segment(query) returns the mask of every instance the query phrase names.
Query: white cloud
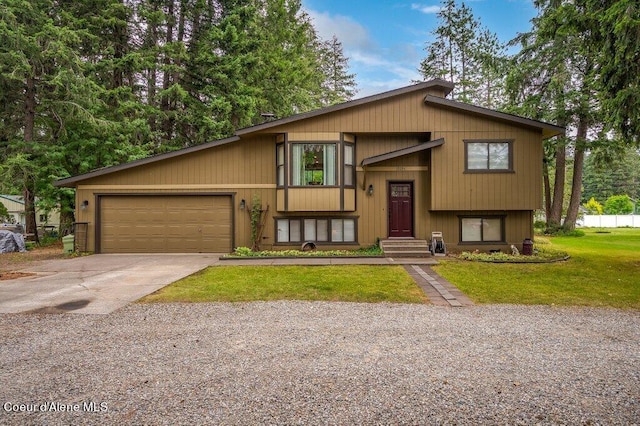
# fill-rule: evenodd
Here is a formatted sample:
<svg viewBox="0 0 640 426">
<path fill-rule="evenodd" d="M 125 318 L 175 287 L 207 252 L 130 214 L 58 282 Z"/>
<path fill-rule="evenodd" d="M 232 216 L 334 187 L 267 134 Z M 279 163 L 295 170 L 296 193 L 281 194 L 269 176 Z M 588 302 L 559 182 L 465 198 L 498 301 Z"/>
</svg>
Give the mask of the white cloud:
<svg viewBox="0 0 640 426">
<path fill-rule="evenodd" d="M 426 5 L 414 3 L 410 6 L 412 10 L 417 10 L 425 14 L 435 14 L 439 12 L 440 12 L 441 8 L 439 5 Z"/>
<path fill-rule="evenodd" d="M 345 56 L 349 59 L 350 71 L 356 74 L 356 80 L 358 87 L 358 98 L 405 86 L 416 80 L 420 80 L 421 76 L 417 70 L 416 60 L 417 50 L 415 45 L 398 45 L 392 48 L 383 48 L 376 43 L 367 28 L 351 17 L 310 10 L 306 10 L 313 20 L 313 24 L 319 36 L 323 39 L 329 39 L 335 34 L 342 44 Z"/>
<path fill-rule="evenodd" d="M 338 15 L 331 15 L 327 12 L 319 12 L 312 10 L 307 10 L 313 21 L 314 27 L 322 39 L 329 40 L 335 35 L 342 44 L 345 50 L 360 48 L 366 49 L 371 47 L 371 38 L 366 28 L 351 18 L 346 16 Z"/>
</svg>

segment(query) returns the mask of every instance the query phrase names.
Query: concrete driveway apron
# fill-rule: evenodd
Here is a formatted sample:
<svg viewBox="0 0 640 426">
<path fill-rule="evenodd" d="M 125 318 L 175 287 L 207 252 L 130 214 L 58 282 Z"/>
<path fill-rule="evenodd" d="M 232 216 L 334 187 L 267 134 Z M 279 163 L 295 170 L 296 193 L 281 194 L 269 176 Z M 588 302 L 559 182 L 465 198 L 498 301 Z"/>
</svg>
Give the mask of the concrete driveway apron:
<svg viewBox="0 0 640 426">
<path fill-rule="evenodd" d="M 219 254 L 102 254 L 59 260 L 45 261 L 38 265 L 21 271 L 36 273 L 36 275 L 12 280 L 0 281 L 0 313 L 40 312 L 45 313 L 58 313 L 68 312 L 88 314 L 106 314 L 155 291 L 175 281 L 194 273 L 218 262 Z"/>
</svg>

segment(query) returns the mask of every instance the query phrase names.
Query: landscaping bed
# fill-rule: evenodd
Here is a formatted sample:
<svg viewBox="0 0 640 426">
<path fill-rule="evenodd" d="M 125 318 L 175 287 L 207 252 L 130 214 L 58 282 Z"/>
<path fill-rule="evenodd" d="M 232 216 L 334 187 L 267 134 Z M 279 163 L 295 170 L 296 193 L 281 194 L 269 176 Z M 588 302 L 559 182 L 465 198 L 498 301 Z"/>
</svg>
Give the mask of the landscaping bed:
<svg viewBox="0 0 640 426">
<path fill-rule="evenodd" d="M 319 258 L 324 258 L 341 257 L 345 258 L 372 257 L 383 257 L 383 251 L 377 246 L 371 246 L 353 250 L 310 250 L 306 251 L 298 250 L 268 250 L 254 251 L 247 247 L 237 247 L 233 253 L 225 255 L 219 258 L 222 260 L 250 258 L 259 258 L 263 259 L 276 258 L 297 258 L 301 257 L 306 258 L 310 257 Z"/>
</svg>

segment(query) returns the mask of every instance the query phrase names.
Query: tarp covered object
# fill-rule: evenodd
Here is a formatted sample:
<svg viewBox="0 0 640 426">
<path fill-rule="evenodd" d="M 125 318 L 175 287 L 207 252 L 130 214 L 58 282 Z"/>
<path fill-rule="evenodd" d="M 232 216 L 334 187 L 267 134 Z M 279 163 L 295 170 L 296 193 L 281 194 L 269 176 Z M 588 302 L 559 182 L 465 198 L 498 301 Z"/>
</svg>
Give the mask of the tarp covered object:
<svg viewBox="0 0 640 426">
<path fill-rule="evenodd" d="M 10 231 L 4 230 L 0 230 L 0 253 L 18 252 L 25 252 L 26 250 L 24 239 L 22 235 L 14 233 Z"/>
</svg>

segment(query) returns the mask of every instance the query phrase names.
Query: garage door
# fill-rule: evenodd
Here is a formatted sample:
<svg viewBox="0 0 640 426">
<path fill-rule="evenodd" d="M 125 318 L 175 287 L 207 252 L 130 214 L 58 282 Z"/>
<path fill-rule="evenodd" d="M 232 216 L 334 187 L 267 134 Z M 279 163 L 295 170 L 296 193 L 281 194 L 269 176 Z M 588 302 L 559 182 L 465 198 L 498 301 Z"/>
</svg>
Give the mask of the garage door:
<svg viewBox="0 0 640 426">
<path fill-rule="evenodd" d="M 188 253 L 211 252 L 225 253 L 232 251 L 232 219 L 231 196 L 140 196 L 102 196 L 100 204 L 100 253 Z"/>
</svg>

